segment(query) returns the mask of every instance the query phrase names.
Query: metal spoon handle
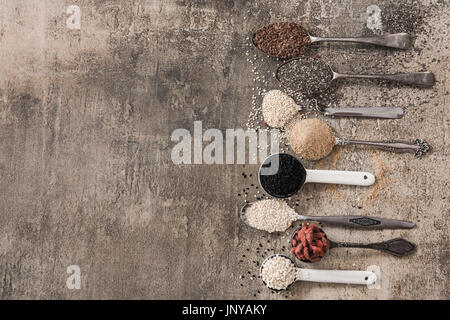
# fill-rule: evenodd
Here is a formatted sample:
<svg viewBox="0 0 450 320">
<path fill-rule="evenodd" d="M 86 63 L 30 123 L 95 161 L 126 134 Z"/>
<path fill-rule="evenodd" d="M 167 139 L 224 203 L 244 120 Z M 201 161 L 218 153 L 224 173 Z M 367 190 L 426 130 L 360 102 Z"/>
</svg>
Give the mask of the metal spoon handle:
<svg viewBox="0 0 450 320">
<path fill-rule="evenodd" d="M 391 219 L 387 219 L 374 217 L 358 216 L 299 216 L 299 220 L 309 220 L 342 226 L 354 228 L 371 229 L 409 229 L 414 228 L 415 224 L 411 222 L 399 220 Z"/>
<path fill-rule="evenodd" d="M 330 241 L 330 248 L 336 247 L 355 248 L 364 248 L 377 250 L 385 252 L 395 256 L 403 256 L 411 253 L 417 248 L 414 244 L 404 239 L 400 238 L 396 238 L 387 241 L 376 243 L 367 244 L 355 243 L 347 243 Z"/>
<path fill-rule="evenodd" d="M 342 138 L 336 138 L 336 145 L 348 145 L 352 144 L 357 145 L 363 145 L 370 146 L 382 149 L 388 151 L 400 153 L 406 152 L 415 154 L 416 156 L 420 156 L 429 150 L 429 146 L 425 141 L 421 139 L 417 139 L 413 142 L 391 141 L 379 141 L 375 142 L 369 141 L 354 140 Z"/>
<path fill-rule="evenodd" d="M 324 270 L 310 269 L 296 268 L 296 281 L 300 280 L 301 281 L 319 282 L 332 283 L 359 284 L 365 285 L 372 284 L 376 282 L 377 278 L 376 274 L 370 271 L 337 270 Z"/>
<path fill-rule="evenodd" d="M 394 48 L 403 49 L 408 49 L 411 43 L 410 36 L 406 33 L 398 33 L 396 34 L 388 34 L 380 36 L 364 37 L 356 37 L 336 38 L 332 38 L 318 37 L 310 36 L 311 43 L 320 42 L 348 42 L 370 44 Z"/>
<path fill-rule="evenodd" d="M 372 75 L 350 74 L 344 74 L 333 72 L 333 79 L 346 78 L 354 78 L 373 79 L 377 79 L 397 82 L 405 84 L 416 85 L 425 87 L 429 87 L 433 86 L 435 82 L 435 78 L 432 72 L 403 73 L 386 75 Z"/>
<path fill-rule="evenodd" d="M 358 117 L 374 118 L 391 119 L 397 119 L 402 118 L 403 114 L 403 109 L 398 107 L 344 107 L 342 108 L 326 108 L 322 109 L 323 114 L 330 116 Z"/>
</svg>

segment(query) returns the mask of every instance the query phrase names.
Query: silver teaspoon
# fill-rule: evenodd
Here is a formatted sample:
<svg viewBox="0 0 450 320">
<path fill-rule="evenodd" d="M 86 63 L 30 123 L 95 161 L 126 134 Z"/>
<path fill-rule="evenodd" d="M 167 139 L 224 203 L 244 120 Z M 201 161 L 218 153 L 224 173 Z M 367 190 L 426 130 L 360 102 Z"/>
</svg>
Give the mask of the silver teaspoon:
<svg viewBox="0 0 450 320">
<path fill-rule="evenodd" d="M 304 58 L 298 58 L 290 60 L 282 64 L 277 68 L 276 75 L 277 80 L 286 88 L 294 92 L 299 92 L 307 96 L 315 96 L 325 91 L 329 90 L 337 79 L 349 78 L 376 79 L 396 82 L 404 84 L 426 87 L 434 86 L 435 78 L 432 72 L 418 72 L 410 73 L 365 75 L 357 74 L 345 74 L 336 72 L 322 60 L 317 58 L 306 57 Z"/>
<path fill-rule="evenodd" d="M 316 216 L 298 215 L 298 220 L 303 221 L 315 221 L 335 225 L 353 228 L 370 229 L 409 229 L 414 228 L 415 224 L 412 222 L 405 221 L 392 219 L 387 219 L 374 217 L 360 216 L 348 215 L 350 216 Z M 247 203 L 240 209 L 239 215 L 243 222 L 251 227 L 246 216 L 246 212 L 251 205 L 251 203 Z"/>
<path fill-rule="evenodd" d="M 368 141 L 355 140 L 343 138 L 336 138 L 336 145 L 352 145 L 350 144 L 359 145 L 364 145 L 382 149 L 387 151 L 401 153 L 414 153 L 418 158 L 430 150 L 429 145 L 425 141 L 421 139 L 417 139 L 412 142 L 405 142 L 393 140 L 391 141 L 380 141 L 376 142 Z"/>
</svg>

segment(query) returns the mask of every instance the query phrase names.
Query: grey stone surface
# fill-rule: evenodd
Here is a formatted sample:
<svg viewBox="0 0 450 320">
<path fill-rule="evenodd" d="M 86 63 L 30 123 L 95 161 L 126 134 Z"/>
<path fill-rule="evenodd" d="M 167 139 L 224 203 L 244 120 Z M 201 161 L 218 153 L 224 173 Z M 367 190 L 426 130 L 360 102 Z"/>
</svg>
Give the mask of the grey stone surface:
<svg viewBox="0 0 450 320">
<path fill-rule="evenodd" d="M 434 151 L 422 158 L 351 147 L 341 148 L 319 163 L 304 163 L 311 168 L 375 171 L 378 184 L 372 188 L 308 185 L 292 201 L 299 201 L 298 211 L 313 215 L 361 214 L 416 221 L 417 227 L 412 230 L 357 231 L 325 226 L 330 239 L 351 241 L 379 241 L 401 236 L 419 245 L 416 254 L 401 259 L 358 249 L 336 249 L 313 268 L 328 269 L 362 269 L 375 264 L 382 269 L 381 289 L 356 286 L 309 283 L 298 283 L 286 294 L 272 294 L 257 279 L 251 280 L 268 248 L 280 253 L 288 243 L 288 235 L 270 236 L 248 228 L 238 221 L 236 212 L 244 201 L 238 192 L 256 182 L 257 165 L 174 165 L 171 160 L 171 132 L 179 127 L 192 130 L 195 119 L 203 121 L 203 128 L 243 128 L 251 109 L 252 89 L 257 85 L 246 52 L 258 56 L 257 70 L 273 72 L 277 63 L 249 47 L 247 37 L 258 27 L 277 20 L 303 20 L 316 35 L 352 36 L 372 33 L 366 28 L 367 6 L 377 3 L 385 17 L 402 9 L 387 1 L 266 1 L 150 1 L 138 0 L 0 1 L 0 298 L 61 299 L 151 298 L 180 299 L 258 298 L 273 299 L 449 299 L 449 162 L 448 36 L 449 10 L 447 1 L 413 1 L 407 17 L 384 21 L 384 31 L 394 32 L 403 26 L 415 36 L 414 47 L 405 52 L 357 45 L 325 44 L 312 50 L 341 72 L 393 72 L 430 70 L 436 74 L 437 83 L 431 90 L 356 82 L 344 82 L 336 91 L 337 104 L 345 106 L 399 105 L 406 110 L 402 120 L 326 119 L 333 129 L 343 136 L 364 139 L 427 139 Z M 68 265 L 79 265 L 82 273 L 81 290 L 69 290 L 66 286 Z M 69 30 L 66 25 L 68 5 L 81 7 L 81 30 Z M 411 8 L 427 11 L 423 20 Z M 277 84 L 270 78 L 266 90 Z M 242 171 L 254 176 L 243 179 Z M 261 242 L 262 249 L 259 255 L 255 250 Z"/>
</svg>

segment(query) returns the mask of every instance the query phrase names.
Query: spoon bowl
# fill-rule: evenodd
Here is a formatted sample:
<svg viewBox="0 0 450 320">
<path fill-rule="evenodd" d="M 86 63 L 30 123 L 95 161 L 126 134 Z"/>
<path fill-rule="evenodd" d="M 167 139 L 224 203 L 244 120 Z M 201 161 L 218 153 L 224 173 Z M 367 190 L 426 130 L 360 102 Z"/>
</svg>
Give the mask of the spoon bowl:
<svg viewBox="0 0 450 320">
<path fill-rule="evenodd" d="M 262 275 L 262 271 L 266 262 L 275 257 L 279 256 L 287 259 L 290 260 L 293 266 L 296 267 L 294 262 L 292 259 L 285 255 L 281 254 L 273 254 L 264 259 L 262 263 L 261 264 L 259 271 L 259 276 L 264 285 L 270 289 L 276 292 L 281 292 L 279 291 L 287 290 L 295 283 L 296 279 L 291 283 L 288 285 L 286 289 L 277 289 L 269 287 L 269 286 L 263 279 Z"/>
</svg>

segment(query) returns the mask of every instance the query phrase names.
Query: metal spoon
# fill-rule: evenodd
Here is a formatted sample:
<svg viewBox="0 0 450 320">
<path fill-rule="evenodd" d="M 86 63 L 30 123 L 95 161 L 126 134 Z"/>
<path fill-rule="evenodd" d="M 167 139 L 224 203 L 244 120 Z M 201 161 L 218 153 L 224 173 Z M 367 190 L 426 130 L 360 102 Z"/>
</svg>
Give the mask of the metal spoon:
<svg viewBox="0 0 450 320">
<path fill-rule="evenodd" d="M 336 138 L 336 145 L 352 145 L 350 144 L 359 145 L 363 145 L 370 146 L 382 149 L 387 151 L 401 153 L 412 153 L 419 157 L 426 153 L 430 149 L 429 145 L 425 141 L 421 139 L 417 139 L 412 142 L 404 142 L 395 140 L 389 141 L 376 141 L 378 142 L 355 140 L 343 138 Z"/>
<path fill-rule="evenodd" d="M 398 107 L 343 107 L 331 108 L 327 107 L 323 108 L 315 105 L 314 109 L 326 116 L 332 116 L 355 117 L 375 118 L 390 119 L 397 119 L 402 118 L 404 113 L 402 108 Z M 303 106 L 297 105 L 298 111 L 301 112 L 307 109 Z M 278 109 L 284 108 L 283 104 L 279 103 L 278 105 L 274 102 L 275 107 Z M 293 105 L 295 102 L 291 97 Z M 283 94 L 287 96 L 284 92 Z"/>
<path fill-rule="evenodd" d="M 326 42 L 348 42 L 366 44 L 370 44 L 374 45 L 387 47 L 401 49 L 405 49 L 409 48 L 411 44 L 411 40 L 409 35 L 405 33 L 388 34 L 379 36 L 363 37 L 319 37 L 311 36 L 308 32 L 309 40 L 309 44 L 305 45 L 308 46 L 313 43 Z M 258 30 L 252 35 L 252 42 L 257 48 L 261 50 L 255 43 L 254 39 Z M 279 56 L 273 55 L 269 55 L 273 57 L 277 57 Z M 295 58 L 295 56 L 291 55 L 290 58 Z M 262 51 L 267 54 L 269 53 Z"/>
<path fill-rule="evenodd" d="M 298 215 L 298 220 L 303 221 L 309 220 L 310 221 L 314 221 L 347 227 L 355 228 L 370 229 L 409 229 L 414 228 L 415 224 L 411 222 L 399 220 L 370 217 L 362 216 L 314 216 Z M 246 216 L 246 212 L 251 205 L 251 203 L 247 203 L 240 209 L 239 215 L 243 222 L 251 227 L 252 227 L 249 223 Z"/>
<path fill-rule="evenodd" d="M 395 256 L 400 257 L 410 254 L 416 250 L 416 245 L 402 238 L 397 238 L 381 242 L 365 244 L 361 243 L 356 243 L 336 242 L 328 239 L 325 233 L 324 237 L 328 240 L 329 244 L 328 249 L 325 253 L 326 254 L 330 249 L 335 248 L 343 247 L 348 248 L 359 248 L 372 249 L 384 252 Z M 291 240 L 295 239 L 296 232 L 302 228 L 301 226 L 295 230 L 292 235 Z M 306 260 L 300 260 L 304 262 L 313 263 L 313 262 Z M 319 228 L 321 232 L 326 233 L 321 229 Z M 292 247 L 292 240 L 291 245 Z M 299 258 L 296 256 L 297 259 Z"/>
<path fill-rule="evenodd" d="M 372 75 L 350 74 L 344 74 L 336 72 L 324 62 L 320 59 L 314 58 L 297 58 L 288 61 L 282 64 L 277 68 L 276 75 L 277 80 L 284 86 L 294 91 L 299 91 L 303 94 L 310 96 L 316 95 L 330 88 L 333 82 L 338 79 L 347 78 L 377 79 L 397 82 L 405 84 L 427 87 L 433 86 L 435 82 L 435 78 L 432 72 L 425 72 L 405 73 L 382 75 L 384 74 Z M 283 70 L 288 70 L 288 68 L 300 68 L 304 71 L 302 74 L 296 73 L 297 78 L 293 78 L 292 74 L 283 75 Z M 319 75 L 317 70 L 321 70 L 324 73 Z"/>
<path fill-rule="evenodd" d="M 285 290 L 286 290 L 294 283 L 297 281 L 304 281 L 315 282 L 332 283 L 355 284 L 368 285 L 375 284 L 377 280 L 377 276 L 374 272 L 368 271 L 346 270 L 329 270 L 307 269 L 297 267 L 291 258 L 281 254 L 275 254 L 268 257 L 262 262 L 259 273 L 259 276 L 264 284 L 270 289 L 278 292 L 280 289 L 271 288 L 264 280 L 262 276 L 262 272 L 265 265 L 269 260 L 279 256 L 288 259 L 292 264 L 295 269 L 295 277 L 292 283 L 291 282 Z"/>
</svg>

